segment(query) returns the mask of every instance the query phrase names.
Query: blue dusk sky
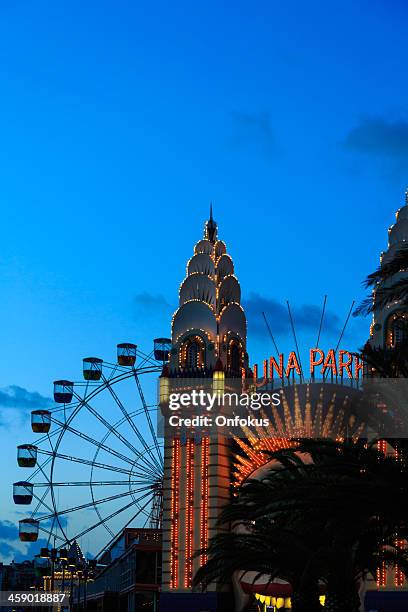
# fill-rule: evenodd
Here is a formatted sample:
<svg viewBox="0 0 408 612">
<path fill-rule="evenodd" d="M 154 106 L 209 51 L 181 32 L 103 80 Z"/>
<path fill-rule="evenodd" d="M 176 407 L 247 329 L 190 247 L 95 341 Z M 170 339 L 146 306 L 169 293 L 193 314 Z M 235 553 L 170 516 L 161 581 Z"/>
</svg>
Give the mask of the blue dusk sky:
<svg viewBox="0 0 408 612">
<path fill-rule="evenodd" d="M 351 302 L 364 296 L 361 280 L 378 265 L 380 252 L 387 247 L 387 230 L 403 200 L 408 177 L 407 4 L 401 0 L 343 0 L 339 2 L 220 1 L 200 3 L 182 2 L 14 0 L 0 5 L 0 154 L 1 252 L 0 315 L 2 320 L 0 386 L 1 465 L 0 500 L 0 559 L 18 558 L 35 550 L 16 543 L 14 523 L 20 517 L 11 501 L 11 482 L 22 477 L 15 464 L 16 444 L 33 440 L 28 417 L 30 409 L 47 405 L 55 378 L 81 379 L 81 358 L 92 354 L 113 361 L 117 342 L 132 340 L 148 351 L 155 336 L 170 334 L 170 320 L 193 245 L 201 236 L 211 200 L 214 204 L 214 216 L 235 264 L 248 316 L 248 345 L 252 363 L 270 355 L 272 348 L 260 315 L 265 310 L 282 352 L 294 349 L 286 313 L 286 299 L 291 303 L 301 346 L 314 345 L 323 295 L 329 295 L 323 345 L 335 346 Z M 358 349 L 368 336 L 369 319 L 352 319 L 346 333 L 342 348 Z"/>
</svg>

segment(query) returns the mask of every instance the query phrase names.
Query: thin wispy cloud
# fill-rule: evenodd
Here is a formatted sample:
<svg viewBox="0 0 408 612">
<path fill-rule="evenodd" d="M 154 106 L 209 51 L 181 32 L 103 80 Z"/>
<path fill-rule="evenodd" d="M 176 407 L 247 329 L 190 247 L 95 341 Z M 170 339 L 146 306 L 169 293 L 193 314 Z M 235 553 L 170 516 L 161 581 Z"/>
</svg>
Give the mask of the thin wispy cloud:
<svg viewBox="0 0 408 612">
<path fill-rule="evenodd" d="M 133 307 L 134 317 L 137 320 L 139 328 L 147 331 L 152 322 L 163 321 L 169 320 L 174 309 L 174 308 L 166 299 L 162 294 L 155 294 L 146 291 L 135 295 Z"/>
<path fill-rule="evenodd" d="M 174 308 L 162 294 L 155 294 L 145 291 L 138 294 L 133 298 L 133 312 L 134 318 L 137 322 L 139 329 L 148 332 L 150 329 L 153 321 L 155 326 L 158 325 L 158 329 L 166 322 L 170 319 Z M 161 331 L 157 333 L 160 335 Z"/>
<path fill-rule="evenodd" d="M 165 308 L 171 308 L 170 304 L 167 301 L 163 295 L 159 294 L 155 295 L 145 291 L 135 296 L 134 301 L 135 307 L 139 310 L 148 311 L 160 309 Z"/>
<path fill-rule="evenodd" d="M 274 157 L 280 151 L 272 125 L 269 112 L 251 113 L 234 111 L 230 113 L 233 131 L 230 141 L 230 148 L 237 150 L 248 151 L 252 153 L 257 153 L 261 156 L 268 158 Z"/>
<path fill-rule="evenodd" d="M 0 389 L 0 408 L 31 410 L 51 407 L 53 403 L 52 399 L 41 395 L 40 393 L 33 391 L 29 391 L 26 389 L 17 385 L 12 385 Z"/>
<path fill-rule="evenodd" d="M 396 160 L 408 160 L 408 122 L 404 120 L 397 120 L 393 121 L 382 117 L 363 117 L 348 133 L 343 142 L 344 147 L 349 150 L 378 157 L 387 157 Z"/>
<path fill-rule="evenodd" d="M 243 304 L 248 321 L 248 333 L 254 337 L 265 338 L 268 334 L 268 332 L 261 312 L 265 312 L 272 331 L 275 335 L 285 336 L 292 333 L 289 319 L 287 305 L 271 298 L 262 296 L 254 292 L 249 294 L 249 298 L 243 301 Z M 322 306 L 311 304 L 305 304 L 300 306 L 291 306 L 291 311 L 296 330 L 316 333 L 319 327 L 322 311 Z M 341 326 L 340 319 L 338 315 L 326 309 L 324 320 L 324 334 L 338 333 Z"/>
<path fill-rule="evenodd" d="M 0 389 L 0 428 L 7 429 L 14 429 L 19 426 L 26 418 L 27 413 L 33 410 L 40 409 L 46 409 L 52 406 L 54 403 L 52 399 L 44 396 L 35 391 L 30 391 L 18 385 L 11 385 Z"/>
</svg>

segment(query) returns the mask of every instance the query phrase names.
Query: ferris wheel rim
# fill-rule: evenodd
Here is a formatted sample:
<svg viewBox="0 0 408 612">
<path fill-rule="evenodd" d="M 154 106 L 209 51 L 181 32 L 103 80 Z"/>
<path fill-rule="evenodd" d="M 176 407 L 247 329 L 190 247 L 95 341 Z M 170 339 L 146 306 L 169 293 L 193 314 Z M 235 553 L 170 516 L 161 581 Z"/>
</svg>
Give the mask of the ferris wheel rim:
<svg viewBox="0 0 408 612">
<path fill-rule="evenodd" d="M 55 432 L 48 432 L 35 442 L 35 447 L 38 452 L 49 455 L 42 463 L 38 463 L 37 467 L 27 480 L 35 485 L 34 479 L 41 473 L 45 478 L 45 482 L 38 485 L 45 488 L 43 497 L 33 494 L 38 503 L 31 513 L 31 519 L 35 517 L 39 529 L 48 534 L 48 545 L 52 537 L 63 542 L 61 546 L 70 543 L 101 524 L 105 527 L 108 520 L 134 504 L 139 511 L 130 519 L 130 523 L 141 512 L 147 516 L 146 507 L 152 501 L 155 489 L 162 480 L 162 476 L 155 476 L 148 488 L 148 493 L 136 499 L 136 491 L 132 491 L 131 482 L 132 474 L 129 470 L 126 485 L 132 498 L 131 503 L 108 516 L 102 517 L 97 504 L 106 500 L 95 500 L 94 491 L 96 484 L 93 478 L 96 469 L 109 467 L 97 465 L 95 459 L 103 449 L 97 440 L 93 460 L 90 465 L 91 469 L 91 479 L 89 483 L 93 506 L 101 523 L 92 525 L 82 532 L 71 537 L 61 520 L 62 513 L 58 508 L 56 497 L 56 489 L 55 472 L 57 459 L 61 458 L 74 460 L 77 458 L 61 455 L 58 451 L 67 432 L 74 433 L 72 426 L 74 420 L 89 402 L 112 386 L 133 377 L 138 382 L 138 377 L 147 374 L 156 374 L 162 371 L 162 364 L 152 360 L 151 356 L 138 351 L 142 356 L 142 364 L 138 366 L 124 367 L 101 360 L 102 366 L 112 369 L 111 374 L 94 384 L 94 381 L 73 382 L 72 386 L 78 391 L 74 393 L 76 401 L 61 405 L 55 405 L 49 409 L 51 421 L 58 425 Z M 149 424 L 154 442 L 147 445 L 140 452 L 133 448 L 134 459 L 130 454 L 129 461 L 134 467 L 146 453 L 157 451 L 159 462 L 156 467 L 163 469 L 163 458 L 162 449 L 158 444 L 157 433 L 151 429 L 150 413 L 159 408 L 157 404 L 148 405 L 139 389 L 143 406 L 129 413 L 124 408 L 124 415 L 105 432 L 102 439 L 103 442 L 114 433 L 113 429 L 124 423 L 127 419 L 143 413 L 149 417 Z M 40 519 L 52 518 L 51 528 L 47 529 Z M 76 511 L 79 507 L 74 507 L 63 511 L 64 515 Z M 63 411 L 63 422 L 56 420 L 56 414 Z M 41 515 L 41 507 L 50 510 L 50 515 Z M 49 492 L 51 505 L 44 501 Z M 43 446 L 47 441 L 51 451 L 45 450 Z M 146 503 L 142 507 L 140 500 L 149 497 Z M 81 484 L 82 483 L 57 483 L 61 485 Z M 85 389 L 82 395 L 77 389 L 81 387 Z M 54 531 L 57 522 L 60 534 Z M 115 485 L 123 482 L 110 481 Z M 78 459 L 79 463 L 85 463 L 85 461 Z M 108 532 L 114 535 L 109 527 Z M 93 440 L 88 436 L 88 442 Z"/>
<path fill-rule="evenodd" d="M 133 367 L 119 373 L 116 377 L 103 379 L 98 385 L 96 385 L 91 393 L 78 400 L 77 404 L 70 416 L 63 426 L 54 449 L 55 454 L 58 450 L 68 426 L 75 418 L 79 414 L 85 403 L 97 396 L 112 385 L 134 377 L 136 370 L 141 374 L 156 373 L 162 370 L 159 366 L 149 366 L 145 368 L 137 368 Z M 53 454 L 50 471 L 50 492 L 52 503 L 57 519 L 59 527 L 67 541 L 70 541 L 61 524 L 55 498 L 55 493 L 53 483 L 54 469 L 57 456 Z M 106 518 L 99 517 L 103 525 L 110 532 L 106 525 Z M 88 384 L 84 384 L 85 388 L 88 389 Z M 92 494 L 92 501 L 94 502 L 93 492 Z M 103 360 L 102 367 L 105 362 Z M 112 433 L 108 431 L 107 433 Z"/>
</svg>

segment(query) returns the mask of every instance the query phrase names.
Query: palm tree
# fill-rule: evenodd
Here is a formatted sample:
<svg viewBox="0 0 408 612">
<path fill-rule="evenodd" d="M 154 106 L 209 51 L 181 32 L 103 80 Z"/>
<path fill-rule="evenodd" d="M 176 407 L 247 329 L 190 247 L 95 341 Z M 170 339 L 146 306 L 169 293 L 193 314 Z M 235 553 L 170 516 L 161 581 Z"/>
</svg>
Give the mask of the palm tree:
<svg viewBox="0 0 408 612">
<path fill-rule="evenodd" d="M 317 578 L 312 581 L 308 578 L 308 572 L 312 572 L 308 566 L 308 562 L 312 555 L 313 549 L 305 536 L 301 537 L 285 525 L 265 517 L 251 525 L 246 525 L 245 533 L 230 532 L 217 535 L 210 542 L 207 552 L 210 557 L 210 561 L 198 571 L 195 577 L 195 584 L 204 587 L 216 580 L 223 583 L 228 583 L 234 574 L 238 572 L 239 580 L 253 581 L 255 575 L 255 581 L 263 577 L 271 582 L 278 578 L 290 583 L 293 588 L 292 604 L 294 612 L 317 612 L 321 610 L 318 597 L 318 589 Z"/>
<path fill-rule="evenodd" d="M 220 518 L 220 523 L 231 523 L 246 528 L 246 533 L 231 533 L 216 537 L 208 546 L 209 562 L 195 575 L 196 584 L 229 579 L 236 570 L 249 571 L 269 575 L 271 580 L 278 577 L 291 583 L 294 593 L 293 612 L 318 610 L 317 594 L 319 581 L 327 585 L 326 609 L 332 611 L 355 612 L 360 609 L 359 587 L 369 574 L 374 576 L 380 563 L 395 564 L 408 573 L 408 560 L 406 551 L 396 543 L 396 532 L 399 540 L 408 538 L 408 526 L 405 522 L 408 511 L 408 474 L 405 466 L 379 453 L 375 447 L 349 441 L 341 443 L 328 440 L 299 440 L 294 448 L 281 450 L 271 454 L 272 466 L 261 481 L 253 480 L 243 485 L 235 499 L 225 508 Z"/>
<path fill-rule="evenodd" d="M 383 308 L 394 301 L 408 302 L 408 283 L 407 279 L 393 280 L 394 276 L 400 272 L 408 269 L 408 247 L 404 247 L 396 252 L 393 258 L 389 261 L 380 265 L 376 271 L 368 275 L 364 282 L 365 288 L 373 288 L 373 293 L 364 300 L 354 312 L 354 316 L 363 315 L 367 315 L 375 310 Z M 372 299 L 375 295 L 375 300 Z"/>
<path fill-rule="evenodd" d="M 245 533 L 233 531 L 217 535 L 210 542 L 207 552 L 210 558 L 209 562 L 196 573 L 195 584 L 204 587 L 214 581 L 228 583 L 234 574 L 238 574 L 240 581 L 255 582 L 262 577 L 270 582 L 278 578 L 289 583 L 293 586 L 292 605 L 294 612 L 319 612 L 321 608 L 318 596 L 318 577 L 311 581 L 309 575 L 313 570 L 308 564 L 313 555 L 313 545 L 304 532 L 301 536 L 286 525 L 287 521 L 273 520 L 265 516 L 251 524 L 245 523 Z"/>
<path fill-rule="evenodd" d="M 397 323 L 403 331 L 401 340 L 395 347 L 373 347 L 368 341 L 360 351 L 359 357 L 363 359 L 368 368 L 366 375 L 381 378 L 408 378 L 408 324 L 406 320 L 401 320 Z"/>
</svg>

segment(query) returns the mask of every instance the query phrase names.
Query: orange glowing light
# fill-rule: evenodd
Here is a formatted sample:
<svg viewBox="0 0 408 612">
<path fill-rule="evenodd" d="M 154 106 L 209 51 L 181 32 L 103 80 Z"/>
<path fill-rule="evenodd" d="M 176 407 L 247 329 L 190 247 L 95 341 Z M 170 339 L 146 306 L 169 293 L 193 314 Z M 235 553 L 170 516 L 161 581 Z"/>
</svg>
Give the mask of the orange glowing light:
<svg viewBox="0 0 408 612">
<path fill-rule="evenodd" d="M 179 537 L 178 533 L 179 529 L 179 484 L 180 462 L 180 440 L 177 438 L 173 440 L 172 451 L 171 484 L 171 519 L 170 542 L 170 588 L 177 588 L 178 584 L 178 543 Z"/>
</svg>

